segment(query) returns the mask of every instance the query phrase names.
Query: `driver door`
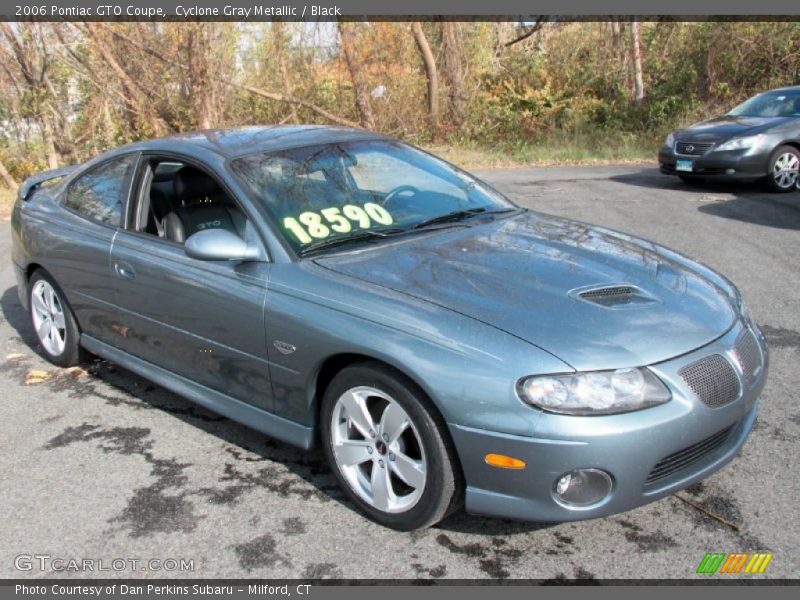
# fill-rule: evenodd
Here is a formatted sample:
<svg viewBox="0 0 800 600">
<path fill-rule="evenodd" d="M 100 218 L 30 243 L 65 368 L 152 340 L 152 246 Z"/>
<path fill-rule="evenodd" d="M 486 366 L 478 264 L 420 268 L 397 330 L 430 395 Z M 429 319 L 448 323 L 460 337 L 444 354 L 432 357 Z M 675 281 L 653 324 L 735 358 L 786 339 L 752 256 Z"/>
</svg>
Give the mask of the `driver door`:
<svg viewBox="0 0 800 600">
<path fill-rule="evenodd" d="M 199 260 L 186 256 L 183 244 L 164 237 L 163 229 L 151 226 L 155 220 L 165 221 L 168 215 L 160 214 L 156 220 L 149 204 L 154 165 L 158 164 L 158 159 L 144 159 L 140 167 L 140 190 L 128 210 L 128 225 L 118 233 L 111 248 L 111 266 L 119 312 L 117 321 L 111 326 L 116 334 L 115 345 L 132 355 L 219 392 L 271 411 L 273 407 L 267 355 L 264 310 L 270 267 L 262 246 L 262 260 L 247 262 Z M 244 215 L 243 233 L 251 243 L 262 244 Z M 183 198 L 168 198 L 174 205 L 174 212 L 188 212 Z M 163 213 L 164 200 L 163 194 L 160 199 Z"/>
</svg>

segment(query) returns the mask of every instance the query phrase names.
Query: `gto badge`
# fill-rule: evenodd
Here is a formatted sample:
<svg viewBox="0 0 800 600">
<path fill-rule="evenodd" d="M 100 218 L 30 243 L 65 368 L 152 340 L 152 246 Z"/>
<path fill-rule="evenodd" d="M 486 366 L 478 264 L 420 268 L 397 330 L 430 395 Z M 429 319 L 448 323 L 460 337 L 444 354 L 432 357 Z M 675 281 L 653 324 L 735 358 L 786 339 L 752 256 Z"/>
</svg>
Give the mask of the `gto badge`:
<svg viewBox="0 0 800 600">
<path fill-rule="evenodd" d="M 296 348 L 294 345 L 278 340 L 273 342 L 274 347 L 280 352 L 285 355 L 291 354 L 295 352 Z"/>
</svg>

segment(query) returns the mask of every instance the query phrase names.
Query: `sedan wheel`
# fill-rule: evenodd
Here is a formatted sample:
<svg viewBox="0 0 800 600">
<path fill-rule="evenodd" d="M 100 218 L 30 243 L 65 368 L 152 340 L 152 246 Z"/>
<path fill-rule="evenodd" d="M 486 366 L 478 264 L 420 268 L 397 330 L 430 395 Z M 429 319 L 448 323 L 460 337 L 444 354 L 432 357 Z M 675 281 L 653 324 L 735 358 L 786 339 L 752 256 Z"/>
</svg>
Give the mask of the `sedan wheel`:
<svg viewBox="0 0 800 600">
<path fill-rule="evenodd" d="M 767 179 L 767 183 L 772 190 L 780 192 L 788 192 L 795 188 L 798 182 L 798 169 L 800 166 L 800 153 L 792 147 L 788 146 L 782 146 L 775 151 L 770 162 L 770 175 Z"/>
<path fill-rule="evenodd" d="M 48 360 L 62 367 L 74 366 L 80 362 L 79 331 L 74 316 L 61 291 L 52 279 L 42 271 L 36 271 L 31 278 L 29 284 L 29 302 L 31 322 L 38 340 L 41 345 Z"/>
<path fill-rule="evenodd" d="M 405 410 L 394 400 L 380 390 L 370 387 L 357 387 L 346 391 L 337 401 L 333 411 L 331 427 L 333 451 L 337 466 L 351 488 L 366 502 L 378 510 L 391 513 L 403 512 L 414 506 L 422 495 L 426 480 L 426 467 L 424 453 L 419 435 Z"/>
<path fill-rule="evenodd" d="M 52 355 L 60 355 L 64 350 L 66 342 L 66 327 L 64 310 L 55 291 L 50 283 L 43 279 L 36 282 L 32 289 L 31 297 L 32 303 L 32 314 L 34 327 L 40 342 L 46 351 Z"/>
<path fill-rule="evenodd" d="M 396 529 L 407 530 L 430 526 L 445 517 L 456 505 L 453 499 L 459 499 L 455 454 L 440 415 L 417 387 L 398 373 L 382 365 L 364 364 L 345 369 L 330 383 L 323 399 L 321 426 L 325 451 L 332 469 L 343 488 L 367 515 L 382 524 Z"/>
</svg>

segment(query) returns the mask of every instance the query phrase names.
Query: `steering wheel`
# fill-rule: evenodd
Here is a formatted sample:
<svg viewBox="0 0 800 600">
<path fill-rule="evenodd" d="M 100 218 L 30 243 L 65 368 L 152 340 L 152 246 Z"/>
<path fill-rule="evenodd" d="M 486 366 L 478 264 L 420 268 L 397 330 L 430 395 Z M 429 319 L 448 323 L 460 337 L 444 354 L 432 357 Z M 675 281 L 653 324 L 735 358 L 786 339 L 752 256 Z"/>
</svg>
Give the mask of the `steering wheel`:
<svg viewBox="0 0 800 600">
<path fill-rule="evenodd" d="M 389 192 L 381 203 L 382 206 L 386 206 L 388 204 L 393 200 L 402 194 L 409 193 L 413 196 L 420 192 L 420 190 L 414 186 L 410 185 L 400 185 Z"/>
</svg>

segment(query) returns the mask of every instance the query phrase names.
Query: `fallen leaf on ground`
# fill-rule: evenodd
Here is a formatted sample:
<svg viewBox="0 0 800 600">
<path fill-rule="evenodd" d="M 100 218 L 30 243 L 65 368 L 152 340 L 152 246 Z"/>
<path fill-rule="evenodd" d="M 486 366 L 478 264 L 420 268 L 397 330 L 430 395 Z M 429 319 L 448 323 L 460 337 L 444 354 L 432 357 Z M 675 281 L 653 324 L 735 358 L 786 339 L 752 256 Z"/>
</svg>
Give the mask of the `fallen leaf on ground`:
<svg viewBox="0 0 800 600">
<path fill-rule="evenodd" d="M 25 355 L 21 353 L 12 353 L 6 356 L 6 360 L 17 360 L 25 357 Z"/>
<path fill-rule="evenodd" d="M 81 377 L 89 374 L 88 372 L 82 368 L 78 366 L 73 366 L 75 367 L 71 367 L 61 370 L 60 375 L 68 375 L 76 377 Z"/>
<path fill-rule="evenodd" d="M 37 384 L 49 380 L 52 376 L 50 372 L 41 370 L 32 370 L 27 373 L 25 384 L 28 385 Z"/>
</svg>

